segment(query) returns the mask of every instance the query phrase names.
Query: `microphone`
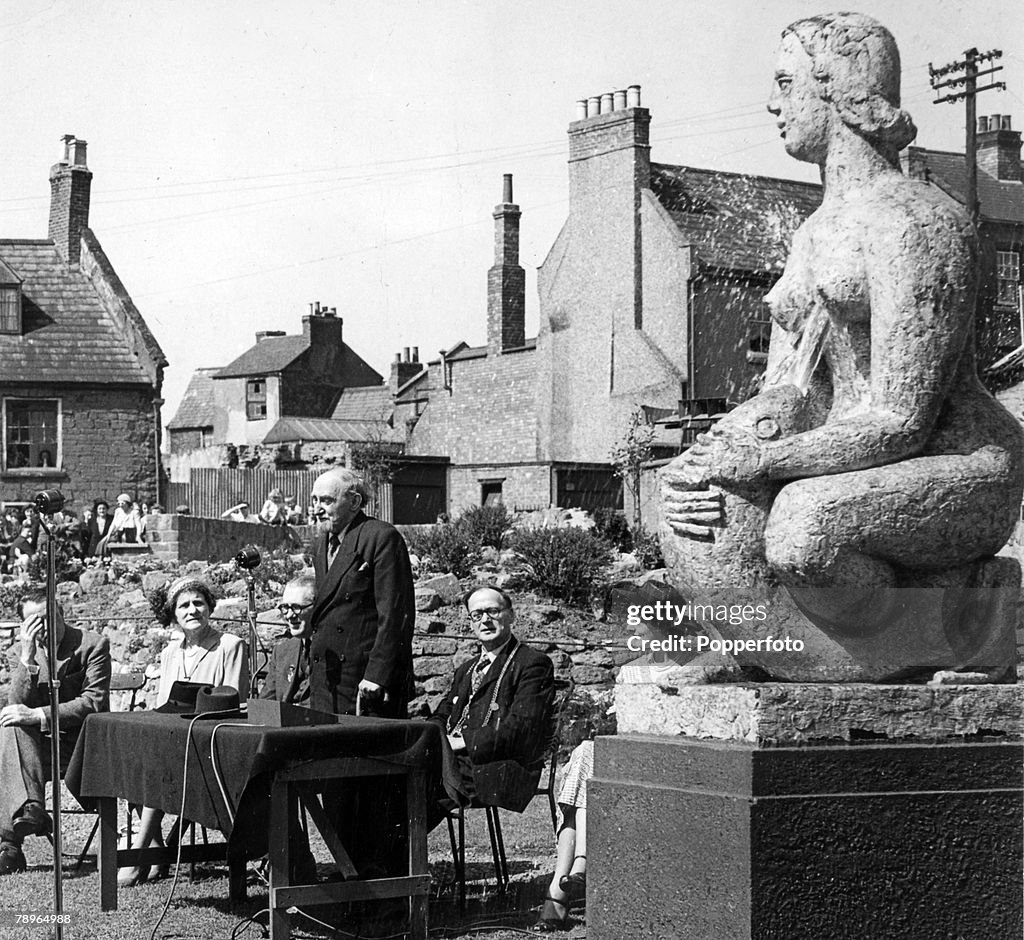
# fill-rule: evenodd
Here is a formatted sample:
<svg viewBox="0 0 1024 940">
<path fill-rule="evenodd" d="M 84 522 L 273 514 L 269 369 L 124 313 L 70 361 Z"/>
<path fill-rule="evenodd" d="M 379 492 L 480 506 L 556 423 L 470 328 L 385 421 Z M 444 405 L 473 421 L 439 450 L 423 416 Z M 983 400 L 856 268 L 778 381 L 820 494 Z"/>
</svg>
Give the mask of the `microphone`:
<svg viewBox="0 0 1024 940">
<path fill-rule="evenodd" d="M 47 515 L 61 511 L 65 503 L 65 499 L 61 492 L 57 490 L 44 490 L 35 495 L 33 501 L 36 508 L 41 515 Z"/>
</svg>

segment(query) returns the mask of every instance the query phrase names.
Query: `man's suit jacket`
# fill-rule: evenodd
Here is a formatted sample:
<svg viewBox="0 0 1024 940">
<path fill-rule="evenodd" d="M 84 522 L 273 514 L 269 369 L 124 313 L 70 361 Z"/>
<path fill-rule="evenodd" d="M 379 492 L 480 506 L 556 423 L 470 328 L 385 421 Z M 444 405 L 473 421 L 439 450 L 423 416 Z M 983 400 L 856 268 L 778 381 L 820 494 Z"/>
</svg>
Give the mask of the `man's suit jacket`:
<svg viewBox="0 0 1024 940">
<path fill-rule="evenodd" d="M 289 635 L 281 639 L 275 644 L 267 670 L 267 675 L 259 697 L 263 699 L 275 700 L 293 704 L 307 704 L 309 697 L 308 685 L 304 695 L 296 698 L 301 677 L 299 666 L 303 639 Z"/>
<path fill-rule="evenodd" d="M 522 812 L 535 792 L 546 755 L 545 749 L 549 738 L 554 692 L 554 666 L 548 656 L 518 642 L 513 637 L 490 666 L 469 706 L 469 713 L 462 730 L 473 772 L 473 778 L 479 802 Z M 457 667 L 450 691 L 440 703 L 432 718 L 443 723 L 446 731 L 452 731 L 459 719 L 472 686 L 472 672 L 479 659 L 475 658 Z M 509 656 L 512 660 L 498 688 L 495 703 L 497 708 L 488 721 L 488 712 L 495 695 L 495 685 Z"/>
<path fill-rule="evenodd" d="M 364 678 L 383 687 L 391 696 L 388 704 L 375 712 L 386 717 L 405 718 L 412 689 L 412 636 L 415 619 L 415 602 L 412 572 L 405 541 L 392 525 L 366 516 L 360 511 L 344 534 L 333 564 L 327 569 L 328 536 L 323 534 L 314 541 L 312 549 L 317 588 L 310 619 L 314 629 L 310 651 L 310 706 L 316 710 L 346 715 L 355 713 L 358 683 Z"/>
<path fill-rule="evenodd" d="M 60 682 L 58 711 L 62 738 L 76 740 L 80 727 L 89 713 L 108 711 L 111 664 L 108 638 L 67 625 L 57 652 L 58 663 L 57 674 Z M 20 645 L 8 653 L 12 672 L 8 695 L 8 704 L 23 704 L 32 708 L 44 707 L 47 713 L 41 730 L 49 732 L 49 671 L 44 664 L 37 675 L 30 675 L 20 660 Z"/>
</svg>

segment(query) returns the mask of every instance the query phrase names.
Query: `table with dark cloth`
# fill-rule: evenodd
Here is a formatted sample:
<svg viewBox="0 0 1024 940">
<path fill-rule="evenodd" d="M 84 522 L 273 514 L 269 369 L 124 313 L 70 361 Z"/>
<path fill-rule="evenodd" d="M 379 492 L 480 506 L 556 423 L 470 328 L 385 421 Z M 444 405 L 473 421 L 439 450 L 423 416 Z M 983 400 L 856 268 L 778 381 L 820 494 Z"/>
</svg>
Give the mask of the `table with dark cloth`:
<svg viewBox="0 0 1024 940">
<path fill-rule="evenodd" d="M 425 818 L 427 793 L 433 793 L 442 763 L 441 732 L 433 722 L 341 716 L 336 724 L 286 728 L 247 724 L 244 718 L 192 721 L 180 715 L 136 712 L 91 714 L 85 722 L 65 778 L 69 791 L 87 808 L 99 808 L 106 823 L 101 826 L 101 900 L 104 909 L 116 908 L 116 846 L 102 846 L 103 837 L 117 839 L 112 810 L 115 797 L 178 815 L 182 810 L 183 765 L 190 724 L 192 726 L 183 817 L 226 834 L 229 858 L 257 857 L 268 850 L 268 833 L 276 828 L 277 836 L 270 846 L 272 871 L 287 863 L 285 801 L 294 800 L 302 788 L 359 776 L 387 774 L 405 779 L 409 793 L 410 833 L 410 875 L 426 876 Z M 289 888 L 286 869 L 278 872 L 278 893 L 295 903 L 315 888 Z M 231 808 L 225 805 L 211 755 L 211 739 L 215 728 L 216 769 Z M 379 888 L 367 897 L 388 896 Z M 272 907 L 275 883 L 271 877 Z M 388 879 L 396 883 L 412 879 Z M 311 893 L 306 901 L 316 903 Z"/>
</svg>

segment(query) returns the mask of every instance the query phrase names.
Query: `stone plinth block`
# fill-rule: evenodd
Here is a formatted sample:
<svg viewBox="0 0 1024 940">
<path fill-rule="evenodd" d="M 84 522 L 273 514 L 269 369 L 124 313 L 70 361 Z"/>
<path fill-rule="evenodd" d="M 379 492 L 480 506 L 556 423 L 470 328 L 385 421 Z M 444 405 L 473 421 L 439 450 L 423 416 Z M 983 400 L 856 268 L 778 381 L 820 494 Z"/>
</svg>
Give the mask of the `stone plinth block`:
<svg viewBox="0 0 1024 940">
<path fill-rule="evenodd" d="M 615 704 L 619 733 L 677 735 L 769 745 L 873 739 L 904 740 L 938 740 L 961 737 L 992 736 L 1020 739 L 1024 734 L 1024 685 L 947 685 L 943 686 L 803 683 L 732 683 L 667 687 L 652 684 L 616 685 Z"/>
<path fill-rule="evenodd" d="M 588 937 L 594 940 L 910 940 L 1019 938 L 1022 934 L 1022 820 L 1024 816 L 1024 745 L 1018 742 L 761 747 L 743 743 L 628 735 L 596 740 L 595 774 L 588 786 Z"/>
</svg>

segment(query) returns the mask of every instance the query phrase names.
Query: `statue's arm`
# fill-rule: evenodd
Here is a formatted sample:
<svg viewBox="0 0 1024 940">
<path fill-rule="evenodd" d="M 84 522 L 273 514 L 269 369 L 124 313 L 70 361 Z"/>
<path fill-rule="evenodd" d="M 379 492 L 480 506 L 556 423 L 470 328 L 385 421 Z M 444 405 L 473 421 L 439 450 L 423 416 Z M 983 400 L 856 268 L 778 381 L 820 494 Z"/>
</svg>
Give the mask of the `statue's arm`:
<svg viewBox="0 0 1024 940">
<path fill-rule="evenodd" d="M 953 381 L 970 334 L 975 287 L 972 247 L 952 219 L 943 226 L 941 216 L 932 227 L 906 220 L 902 225 L 877 226 L 862 247 L 871 314 L 870 404 L 867 409 L 794 436 L 766 443 L 758 459 L 757 478 L 786 479 L 843 472 L 883 465 L 917 456 L 929 439 Z"/>
</svg>

